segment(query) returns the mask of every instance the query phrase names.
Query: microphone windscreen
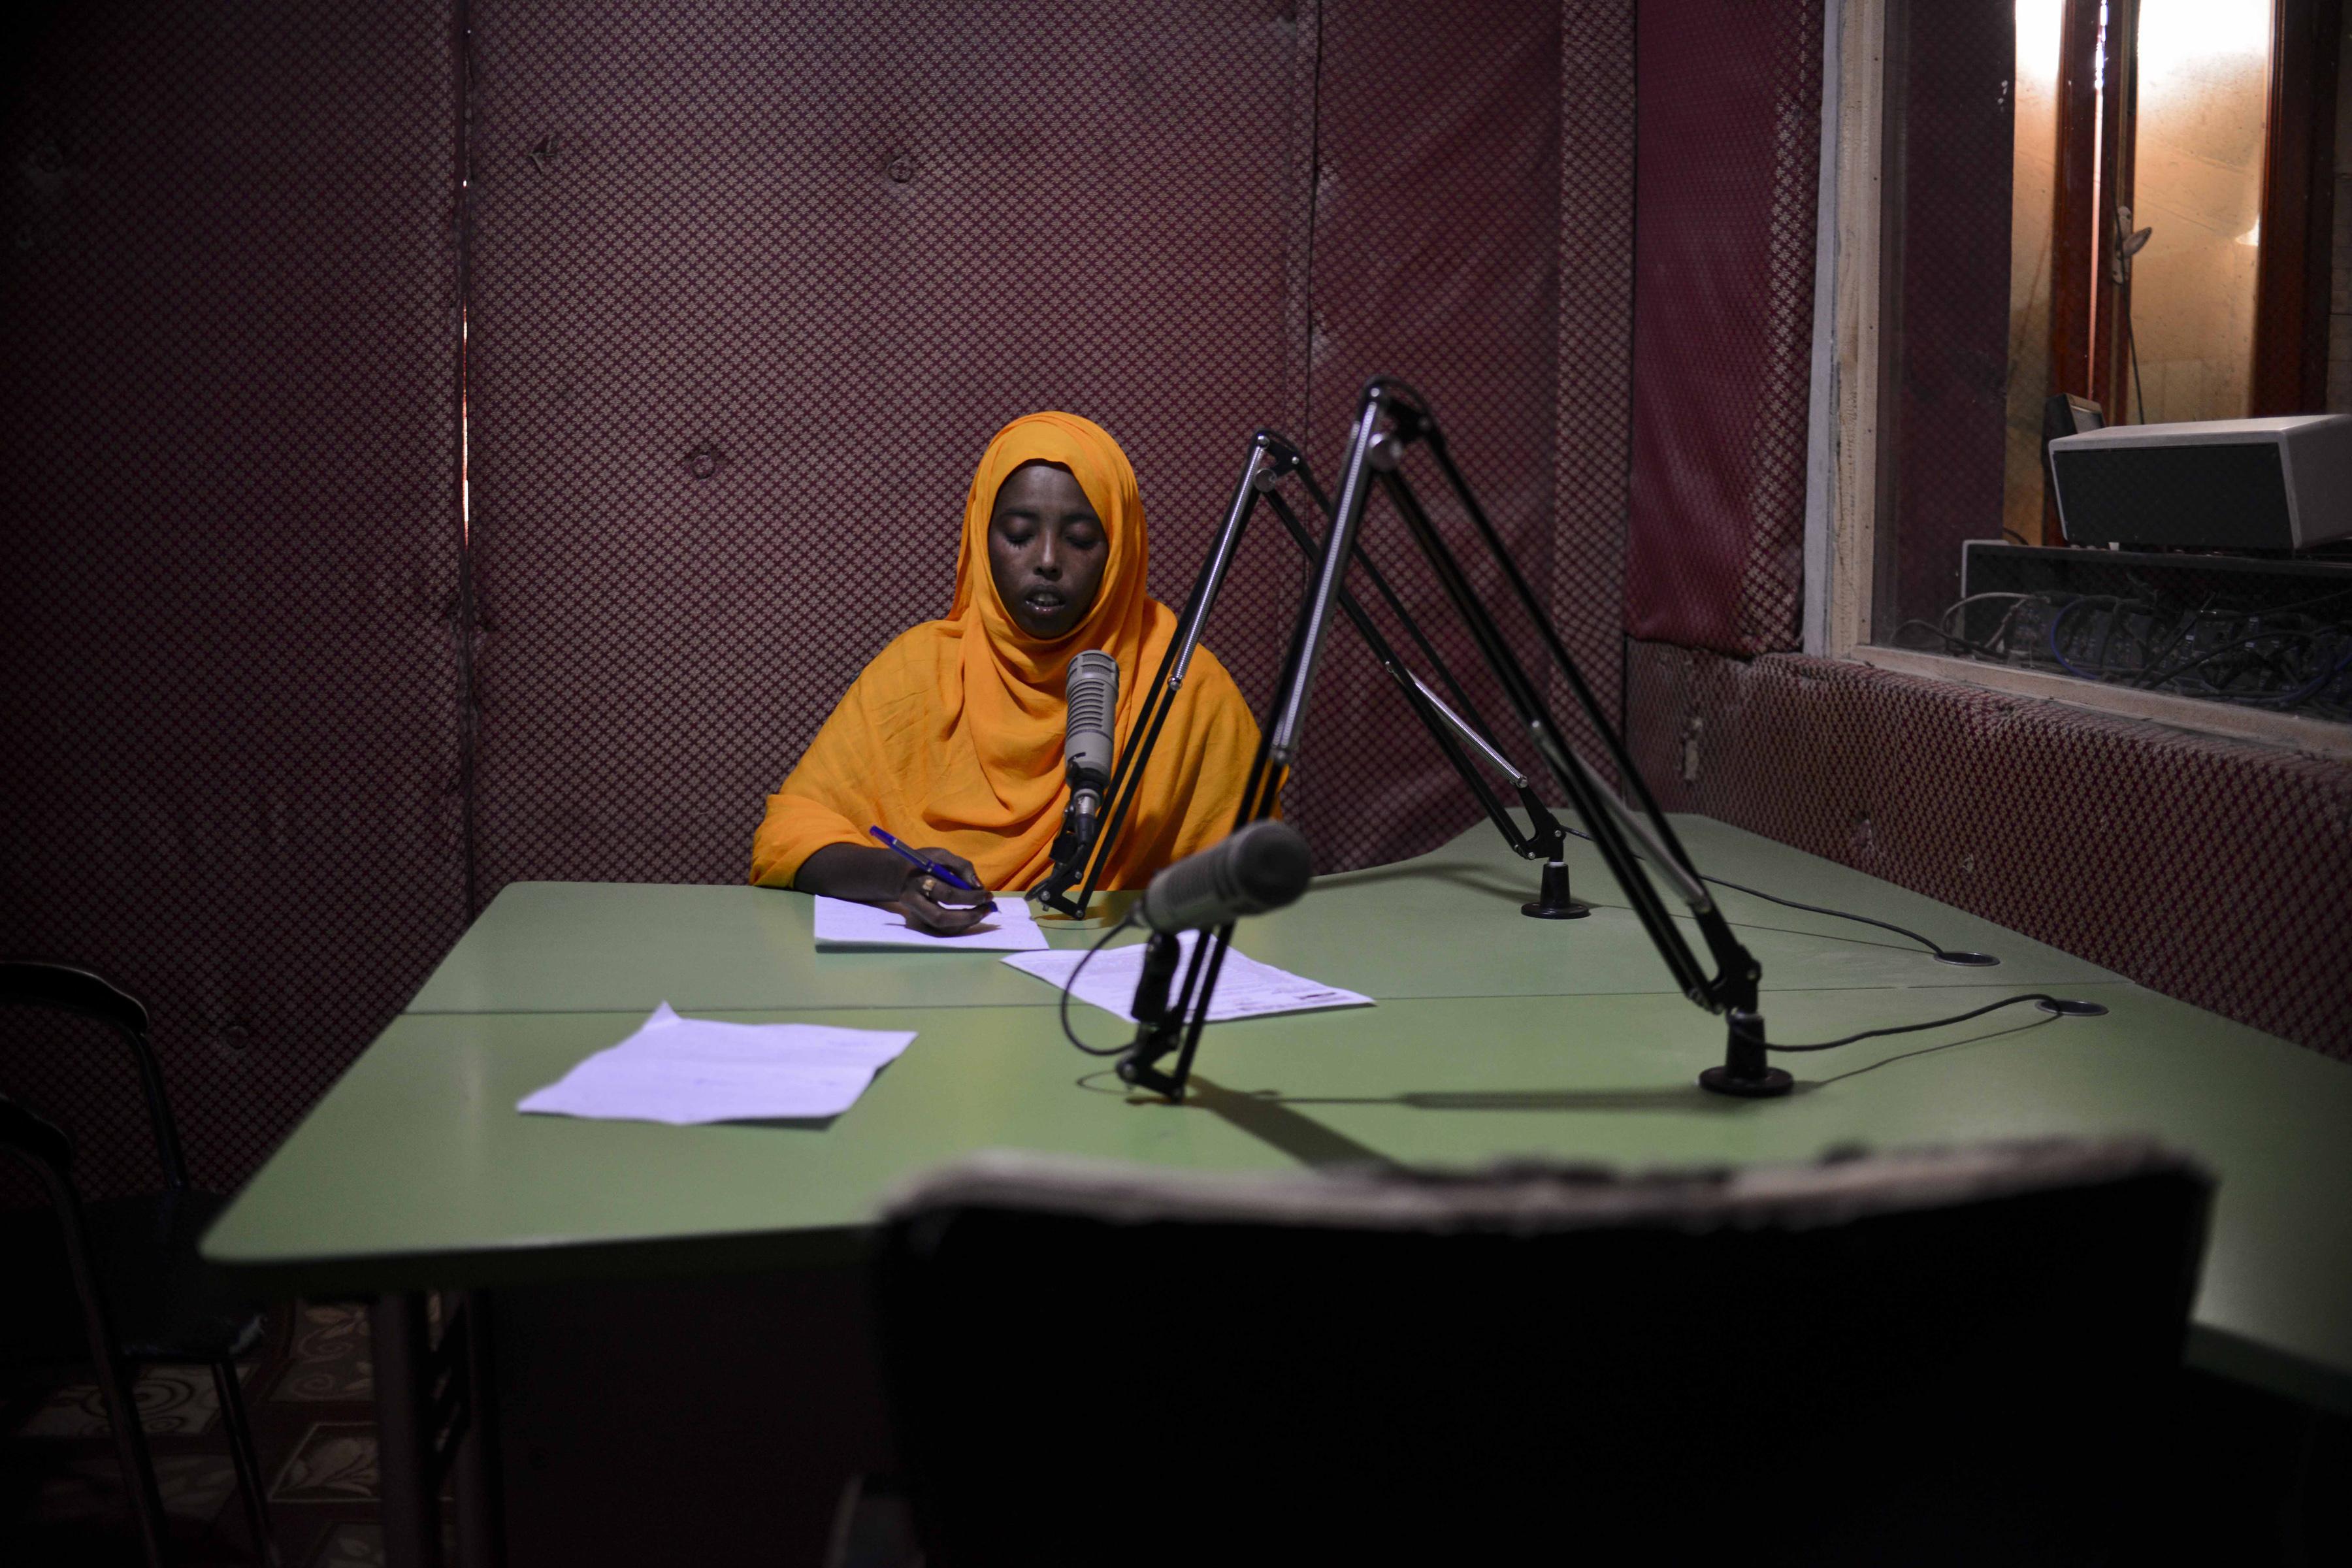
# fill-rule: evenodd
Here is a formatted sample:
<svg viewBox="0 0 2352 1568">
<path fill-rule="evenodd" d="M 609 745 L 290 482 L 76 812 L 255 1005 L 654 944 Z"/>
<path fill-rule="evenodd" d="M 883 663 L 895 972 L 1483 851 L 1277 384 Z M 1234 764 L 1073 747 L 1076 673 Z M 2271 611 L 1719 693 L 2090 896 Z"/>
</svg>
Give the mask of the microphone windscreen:
<svg viewBox="0 0 2352 1568">
<path fill-rule="evenodd" d="M 1078 653 L 1071 661 L 1065 686 L 1067 708 L 1065 763 L 1106 784 L 1111 773 L 1119 672 L 1114 658 L 1097 649 Z"/>
<path fill-rule="evenodd" d="M 1248 825 L 1222 842 L 1167 867 L 1151 879 L 1141 904 L 1145 923 L 1160 931 L 1213 929 L 1239 918 L 1286 906 L 1303 894 L 1312 875 L 1311 854 L 1304 838 L 1287 824 L 1268 820 Z"/>
</svg>

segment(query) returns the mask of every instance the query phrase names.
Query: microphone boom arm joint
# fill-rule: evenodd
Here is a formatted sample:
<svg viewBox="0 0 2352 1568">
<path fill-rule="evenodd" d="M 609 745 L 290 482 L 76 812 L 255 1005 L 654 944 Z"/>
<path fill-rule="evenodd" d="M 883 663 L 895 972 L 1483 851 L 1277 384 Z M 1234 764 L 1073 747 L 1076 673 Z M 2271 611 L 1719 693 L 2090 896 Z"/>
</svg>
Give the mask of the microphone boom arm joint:
<svg viewBox="0 0 2352 1568">
<path fill-rule="evenodd" d="M 1769 1066 L 1759 1005 L 1761 966 L 1734 935 L 1534 590 L 1458 468 L 1425 398 L 1403 381 L 1382 377 L 1366 386 L 1341 486 L 1342 505 L 1362 510 L 1362 491 L 1373 482 L 1386 494 L 1548 767 L 1560 783 L 1667 969 L 1692 1001 L 1727 1018 L 1727 1060 L 1699 1075 L 1705 1089 L 1745 1099 L 1788 1093 L 1793 1083 L 1788 1072 Z M 1403 453 L 1415 445 L 1425 448 L 1539 638 L 1639 810 L 1624 804 L 1577 752 L 1433 521 L 1402 467 Z M 1696 924 L 1715 969 L 1710 975 L 1685 940 L 1641 857 L 1644 852 Z"/>
</svg>

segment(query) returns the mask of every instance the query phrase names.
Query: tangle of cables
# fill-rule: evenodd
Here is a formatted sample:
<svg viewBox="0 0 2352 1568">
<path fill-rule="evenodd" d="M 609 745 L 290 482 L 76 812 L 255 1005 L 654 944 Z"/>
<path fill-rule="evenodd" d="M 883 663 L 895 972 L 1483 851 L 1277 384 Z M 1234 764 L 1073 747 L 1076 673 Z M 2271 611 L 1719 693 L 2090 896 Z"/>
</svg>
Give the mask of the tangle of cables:
<svg viewBox="0 0 2352 1568">
<path fill-rule="evenodd" d="M 2194 601 L 2140 581 L 2126 594 L 2077 594 L 2062 591 L 1977 593 L 1954 602 L 1932 623 L 1914 618 L 1897 628 L 1896 639 L 1998 663 L 2051 670 L 2094 681 L 2334 718 L 2352 718 L 2352 585 L 2284 604 L 2263 605 L 2211 592 Z"/>
</svg>

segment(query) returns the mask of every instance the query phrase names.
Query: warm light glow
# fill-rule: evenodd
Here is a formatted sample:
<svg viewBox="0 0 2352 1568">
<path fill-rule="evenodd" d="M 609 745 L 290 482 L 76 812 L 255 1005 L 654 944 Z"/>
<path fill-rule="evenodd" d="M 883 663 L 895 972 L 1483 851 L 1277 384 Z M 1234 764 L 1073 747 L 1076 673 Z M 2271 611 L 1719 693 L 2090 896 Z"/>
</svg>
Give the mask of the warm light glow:
<svg viewBox="0 0 2352 1568">
<path fill-rule="evenodd" d="M 2063 0 L 2017 0 L 2016 14 L 2017 67 L 2021 83 L 2054 84 L 2059 71 L 2063 26 Z"/>
<path fill-rule="evenodd" d="M 2236 239 L 2238 245 L 2259 247 L 2260 243 L 2260 222 L 2259 217 L 2252 226 Z"/>
<path fill-rule="evenodd" d="M 2273 26 L 2273 0 L 2142 0 L 2139 21 L 2139 79 L 2143 94 L 2191 67 L 2237 68 L 2245 56 L 2267 56 Z"/>
<path fill-rule="evenodd" d="M 459 420 L 460 458 L 461 542 L 470 543 L 470 443 L 469 389 L 464 385 L 465 359 L 470 335 L 467 310 L 460 306 L 460 416 Z"/>
</svg>

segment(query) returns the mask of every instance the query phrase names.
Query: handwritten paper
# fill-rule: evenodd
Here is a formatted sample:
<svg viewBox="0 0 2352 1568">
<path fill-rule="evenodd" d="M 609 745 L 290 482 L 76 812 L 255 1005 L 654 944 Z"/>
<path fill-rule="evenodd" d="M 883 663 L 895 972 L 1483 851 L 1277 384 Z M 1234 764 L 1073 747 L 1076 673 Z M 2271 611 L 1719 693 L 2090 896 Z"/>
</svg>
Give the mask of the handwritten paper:
<svg viewBox="0 0 2352 1568">
<path fill-rule="evenodd" d="M 557 1082 L 535 1091 L 517 1104 L 521 1112 L 604 1120 L 646 1121 L 678 1125 L 746 1120 L 820 1119 L 838 1115 L 854 1104 L 880 1068 L 898 1057 L 916 1037 L 913 1031 L 882 1031 L 798 1024 L 745 1025 L 680 1017 L 665 1001 L 627 1039 L 585 1058 Z"/>
<path fill-rule="evenodd" d="M 1208 1022 L 1374 1005 L 1369 996 L 1308 980 L 1250 959 L 1236 950 L 1227 950 L 1207 1016 Z M 1085 965 L 1072 996 L 1129 1022 L 1134 1021 L 1129 1006 L 1140 973 L 1146 943 L 1134 943 L 1105 949 Z M 1018 954 L 1003 962 L 1059 988 L 1066 986 L 1086 953 L 1076 949 Z M 1184 932 L 1178 937 L 1187 962 L 1199 933 Z M 1181 986 L 1183 966 L 1180 963 L 1171 996 Z"/>
<path fill-rule="evenodd" d="M 821 896 L 815 897 L 814 934 L 817 952 L 918 949 L 997 952 L 1025 952 L 1047 949 L 1048 943 L 1026 901 L 1014 895 L 999 895 L 996 910 L 971 929 L 948 936 L 915 926 L 898 910 Z"/>
</svg>

